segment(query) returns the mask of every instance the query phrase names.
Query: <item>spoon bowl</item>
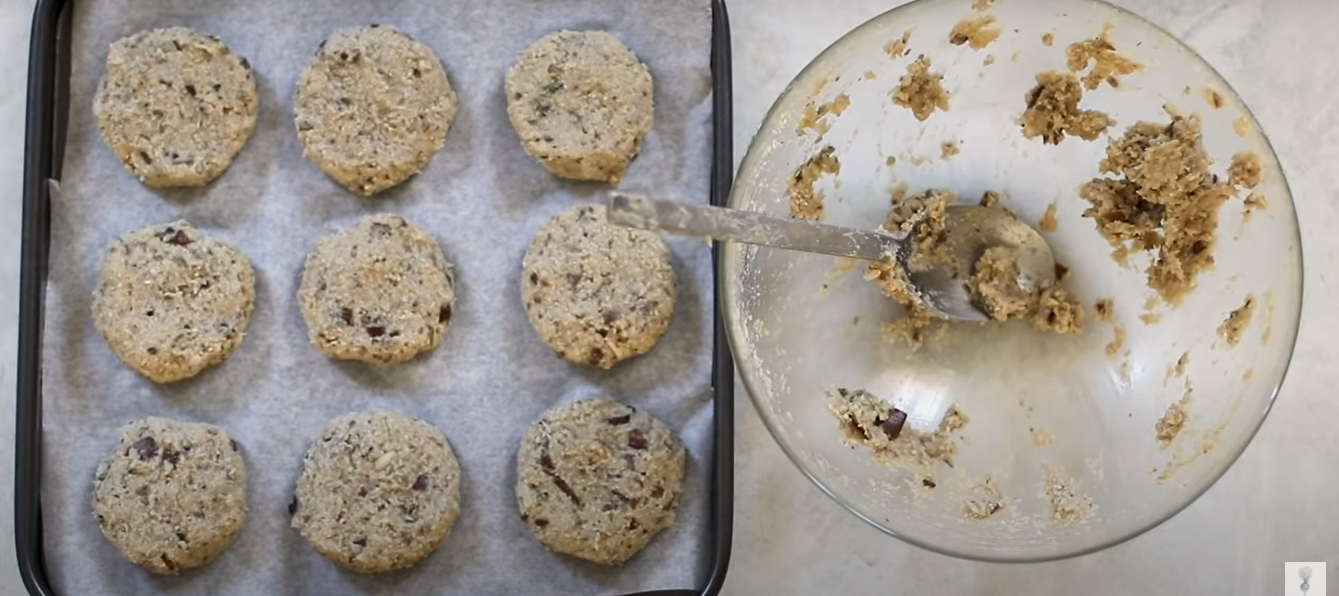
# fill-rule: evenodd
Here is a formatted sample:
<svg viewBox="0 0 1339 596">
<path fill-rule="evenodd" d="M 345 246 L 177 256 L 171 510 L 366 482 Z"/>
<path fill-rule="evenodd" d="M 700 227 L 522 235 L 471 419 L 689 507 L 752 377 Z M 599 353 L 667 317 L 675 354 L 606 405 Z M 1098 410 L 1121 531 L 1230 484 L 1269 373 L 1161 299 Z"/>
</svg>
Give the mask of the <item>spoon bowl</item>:
<svg viewBox="0 0 1339 596">
<path fill-rule="evenodd" d="M 908 273 L 911 289 L 926 307 L 943 318 L 966 321 L 989 321 L 990 316 L 974 303 L 963 272 L 970 274 L 983 253 L 992 247 L 1006 247 L 1017 254 L 1019 271 L 1016 284 L 1027 293 L 1055 281 L 1055 261 L 1048 243 L 1039 233 L 1006 211 L 974 205 L 950 205 L 946 213 L 946 237 L 953 267 L 938 266 L 918 272 L 907 266 L 915 256 L 916 244 L 908 239 L 915 234 L 863 230 L 802 220 L 775 218 L 743 210 L 651 200 L 615 192 L 610 195 L 607 216 L 610 223 L 627 227 L 870 261 L 895 262 Z"/>
</svg>

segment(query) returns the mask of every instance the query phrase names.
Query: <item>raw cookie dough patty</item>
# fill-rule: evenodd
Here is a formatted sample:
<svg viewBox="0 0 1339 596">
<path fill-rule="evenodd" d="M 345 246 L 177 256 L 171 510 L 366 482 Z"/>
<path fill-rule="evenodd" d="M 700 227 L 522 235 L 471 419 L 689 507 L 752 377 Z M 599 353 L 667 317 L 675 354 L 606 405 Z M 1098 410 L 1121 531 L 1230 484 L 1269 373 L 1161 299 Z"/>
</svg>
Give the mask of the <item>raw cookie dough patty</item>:
<svg viewBox="0 0 1339 596">
<path fill-rule="evenodd" d="M 451 268 L 437 242 L 423 230 L 396 215 L 380 214 L 364 217 L 356 225 L 323 238 L 306 260 L 297 297 L 313 344 L 328 357 L 386 365 L 405 361 L 440 344 L 452 316 L 454 296 Z"/>
<path fill-rule="evenodd" d="M 378 573 L 410 567 L 436 550 L 447 537 L 460 510 L 461 468 L 445 436 L 429 423 L 390 412 L 378 411 L 343 415 L 328 421 L 306 454 L 291 510 L 293 514 L 292 524 L 317 551 L 336 564 L 360 573 Z"/>
<path fill-rule="evenodd" d="M 606 224 L 604 206 L 580 206 L 561 213 L 542 226 L 526 252 L 522 266 L 522 300 L 530 321 L 537 334 L 564 358 L 572 362 L 607 369 L 620 361 L 650 351 L 667 329 L 675 307 L 676 283 L 668 248 L 656 234 Z"/>
<path fill-rule="evenodd" d="M 178 187 L 203 186 L 218 177 L 227 169 L 255 129 L 258 102 L 255 78 L 247 61 L 230 50 L 220 39 L 180 27 L 142 31 L 111 44 L 106 63 L 106 71 L 95 96 L 93 110 L 101 137 L 130 172 L 150 187 Z"/>
<path fill-rule="evenodd" d="M 134 231 L 115 240 L 106 251 L 102 265 L 100 283 L 94 295 L 92 309 L 94 325 L 114 353 L 131 368 L 153 381 L 165 383 L 188 378 L 223 360 L 241 344 L 255 303 L 255 274 L 247 257 L 231 244 L 205 236 L 184 220 Z"/>
<path fill-rule="evenodd" d="M 672 524 L 682 489 L 686 457 L 684 448 L 668 426 L 647 414 L 608 398 L 599 398 L 555 407 L 530 429 L 517 456 L 517 498 L 521 517 L 541 543 L 552 550 L 608 565 L 620 564 L 636 554 L 660 532 Z"/>
<path fill-rule="evenodd" d="M 443 66 L 431 49 L 394 27 L 373 24 L 367 27 L 338 30 L 322 43 L 299 79 L 295 102 L 297 133 L 307 158 L 338 183 L 357 195 L 370 196 L 399 184 L 424 169 L 434 154 L 441 148 L 459 105 Z"/>
<path fill-rule="evenodd" d="M 630 50 L 611 34 L 599 31 L 560 31 L 545 36 L 526 49 L 507 73 L 505 85 L 508 99 L 508 115 L 526 151 L 557 177 L 617 183 L 640 150 L 641 143 L 652 127 L 654 107 L 652 77 L 648 69 Z"/>
<path fill-rule="evenodd" d="M 155 574 L 174 575 L 183 570 L 206 565 L 229 547 L 245 524 L 247 513 L 246 497 L 247 473 L 237 444 L 216 426 L 152 417 L 130 423 L 121 429 L 120 446 L 102 460 L 96 471 L 93 494 L 93 512 L 104 535 L 127 560 Z"/>
</svg>

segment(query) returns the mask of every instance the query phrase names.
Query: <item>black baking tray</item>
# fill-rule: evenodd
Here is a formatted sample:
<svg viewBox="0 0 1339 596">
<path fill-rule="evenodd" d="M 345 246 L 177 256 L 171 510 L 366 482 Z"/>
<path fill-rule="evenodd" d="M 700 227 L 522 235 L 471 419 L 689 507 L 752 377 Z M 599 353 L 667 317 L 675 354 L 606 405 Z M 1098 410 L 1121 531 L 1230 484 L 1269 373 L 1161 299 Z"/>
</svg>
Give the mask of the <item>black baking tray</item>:
<svg viewBox="0 0 1339 596">
<path fill-rule="evenodd" d="M 73 0 L 37 0 L 30 48 L 24 159 L 20 307 L 17 368 L 15 492 L 15 537 L 19 575 L 31 596 L 62 596 L 51 587 L 46 571 L 41 501 L 42 457 L 42 334 L 44 322 L 44 299 L 49 251 L 49 206 L 51 182 L 59 182 L 69 104 L 70 37 Z M 714 459 L 711 472 L 710 550 L 702 565 L 710 570 L 704 585 L 691 589 L 643 592 L 627 596 L 715 596 L 723 585 L 731 553 L 733 516 L 734 368 L 721 313 L 719 282 L 722 254 L 720 244 L 713 247 L 715 281 L 712 386 L 714 391 Z M 732 75 L 730 32 L 725 0 L 713 0 L 711 64 L 713 83 L 713 164 L 711 178 L 711 203 L 726 205 L 733 176 Z"/>
</svg>

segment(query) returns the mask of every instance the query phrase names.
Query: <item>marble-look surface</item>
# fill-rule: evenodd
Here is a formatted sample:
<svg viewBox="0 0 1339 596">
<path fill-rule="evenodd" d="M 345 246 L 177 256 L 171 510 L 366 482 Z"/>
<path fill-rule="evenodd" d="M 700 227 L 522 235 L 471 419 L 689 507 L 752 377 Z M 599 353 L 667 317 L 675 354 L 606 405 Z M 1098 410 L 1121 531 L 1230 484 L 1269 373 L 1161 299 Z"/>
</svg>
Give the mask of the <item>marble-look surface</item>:
<svg viewBox="0 0 1339 596">
<path fill-rule="evenodd" d="M 1339 493 L 1339 433 L 1331 432 L 1330 421 L 1339 417 L 1339 403 L 1329 393 L 1339 381 L 1339 345 L 1325 339 L 1339 330 L 1339 289 L 1327 270 L 1339 252 L 1339 191 L 1339 104 L 1331 102 L 1339 92 L 1339 3 L 1333 0 L 1123 0 L 1116 2 L 1156 22 L 1187 41 L 1232 83 L 1268 132 L 1288 175 L 1302 221 L 1307 272 L 1303 324 L 1291 372 L 1270 418 L 1243 457 L 1208 494 L 1176 518 L 1134 541 L 1088 557 L 1040 565 L 989 565 L 956 560 L 904 545 L 863 524 L 822 495 L 792 466 L 766 432 L 740 387 L 737 421 L 735 543 L 725 594 L 1133 594 L 1260 594 L 1278 591 L 1285 561 L 1326 561 L 1339 574 L 1339 509 L 1331 504 Z M 901 1 L 847 0 L 831 3 L 796 0 L 729 0 L 734 33 L 737 160 L 775 97 L 810 59 L 845 32 Z M 27 41 L 33 0 L 0 0 L 0 190 L 0 412 L 12 412 L 23 116 Z M 13 419 L 0 413 L 0 594 L 22 594 L 13 563 L 12 508 Z"/>
</svg>

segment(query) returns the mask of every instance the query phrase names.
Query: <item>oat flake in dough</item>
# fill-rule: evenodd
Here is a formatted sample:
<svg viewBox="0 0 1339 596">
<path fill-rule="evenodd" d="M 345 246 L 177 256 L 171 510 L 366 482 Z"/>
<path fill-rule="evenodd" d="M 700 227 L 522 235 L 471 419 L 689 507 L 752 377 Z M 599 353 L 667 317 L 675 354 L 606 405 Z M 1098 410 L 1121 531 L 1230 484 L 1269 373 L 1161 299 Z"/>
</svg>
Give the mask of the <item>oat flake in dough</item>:
<svg viewBox="0 0 1339 596">
<path fill-rule="evenodd" d="M 356 572 L 372 574 L 410 567 L 435 551 L 448 537 L 461 508 L 461 467 L 446 438 L 430 423 L 389 412 L 378 411 L 343 415 L 327 422 L 305 455 L 294 501 L 290 506 L 292 524 L 318 552 L 337 565 Z"/>
<path fill-rule="evenodd" d="M 321 170 L 352 193 L 369 197 L 395 186 L 422 171 L 441 148 L 458 108 L 458 99 L 449 82 L 445 68 L 431 49 L 400 30 L 383 24 L 338 30 L 321 44 L 299 80 L 295 99 L 296 129 L 306 157 Z"/>
<path fill-rule="evenodd" d="M 102 460 L 95 473 L 92 511 L 104 535 L 127 560 L 156 575 L 175 575 L 180 571 L 207 565 L 225 551 L 244 527 L 247 516 L 247 473 L 238 445 L 221 429 L 211 425 L 150 417 L 123 426 L 119 446 Z"/>
<path fill-rule="evenodd" d="M 651 415 L 606 397 L 562 405 L 547 412 L 528 432 L 517 456 L 517 499 L 521 517 L 539 541 L 551 550 L 607 565 L 621 564 L 640 551 L 660 532 L 673 524 L 682 489 L 686 458 L 684 447 L 668 426 Z"/>
<path fill-rule="evenodd" d="M 92 303 L 93 324 L 112 351 L 129 367 L 159 384 L 190 378 L 208 367 L 224 360 L 241 344 L 254 307 L 255 293 L 255 274 L 247 257 L 230 243 L 205 236 L 184 220 L 134 231 L 117 239 L 107 248 L 101 268 L 101 278 Z"/>
<path fill-rule="evenodd" d="M 106 61 L 106 72 L 96 92 L 93 109 L 99 131 L 106 144 L 129 171 L 149 187 L 196 187 L 206 185 L 226 171 L 251 135 L 256 125 L 258 99 L 254 75 L 247 60 L 236 54 L 218 38 L 180 27 L 141 31 L 111 44 Z"/>
<path fill-rule="evenodd" d="M 607 224 L 604 206 L 579 206 L 562 212 L 543 225 L 528 248 L 522 264 L 521 297 L 531 325 L 545 343 L 570 362 L 608 369 L 621 361 L 650 351 L 668 328 L 675 307 L 677 288 L 668 248 L 657 234 Z"/>
</svg>

